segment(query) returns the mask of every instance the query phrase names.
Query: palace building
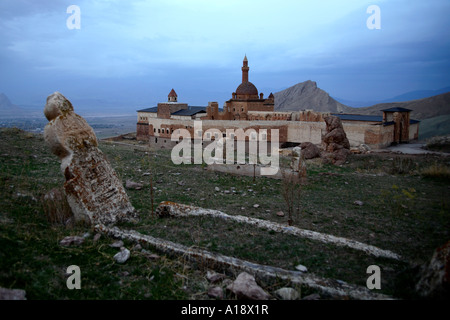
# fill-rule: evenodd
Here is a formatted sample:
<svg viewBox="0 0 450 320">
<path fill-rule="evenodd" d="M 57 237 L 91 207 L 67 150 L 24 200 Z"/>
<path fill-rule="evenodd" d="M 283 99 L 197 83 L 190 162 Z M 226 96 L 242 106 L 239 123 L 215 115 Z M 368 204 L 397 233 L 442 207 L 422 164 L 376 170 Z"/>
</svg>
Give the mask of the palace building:
<svg viewBox="0 0 450 320">
<path fill-rule="evenodd" d="M 210 129 L 217 129 L 222 132 L 225 138 L 227 129 L 241 129 L 245 131 L 252 128 L 258 132 L 266 128 L 267 132 L 266 140 L 271 141 L 271 129 L 278 129 L 279 144 L 310 142 L 320 145 L 326 130 L 324 118 L 331 113 L 315 112 L 311 110 L 282 112 L 274 110 L 275 101 L 272 92 L 265 99 L 263 93 L 259 93 L 255 85 L 249 81 L 249 71 L 248 60 L 245 55 L 242 68 L 242 81 L 232 94 L 231 99 L 225 102 L 221 110 L 217 102 L 209 102 L 207 106 L 190 106 L 186 103 L 178 102 L 178 97 L 174 89 L 170 91 L 167 102 L 158 103 L 156 107 L 138 110 L 137 139 L 147 141 L 153 146 L 164 148 L 172 147 L 179 142 L 171 141 L 171 137 L 175 130 L 182 129 L 189 131 L 193 139 L 201 139 L 204 132 Z M 411 110 L 402 108 L 383 109 L 380 116 L 351 114 L 333 114 L 341 119 L 346 134 L 352 147 L 357 147 L 363 143 L 374 149 L 386 147 L 394 143 L 402 143 L 418 139 L 419 129 L 419 121 L 410 119 Z M 201 121 L 202 130 L 194 130 L 196 121 Z"/>
</svg>

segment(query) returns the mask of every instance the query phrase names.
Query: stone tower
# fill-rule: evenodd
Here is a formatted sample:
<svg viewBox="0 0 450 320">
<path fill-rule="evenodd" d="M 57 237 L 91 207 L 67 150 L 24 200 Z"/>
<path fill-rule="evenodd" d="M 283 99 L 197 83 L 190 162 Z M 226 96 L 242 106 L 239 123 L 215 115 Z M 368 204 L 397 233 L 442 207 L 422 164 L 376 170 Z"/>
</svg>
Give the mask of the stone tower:
<svg viewBox="0 0 450 320">
<path fill-rule="evenodd" d="M 174 89 L 172 87 L 172 89 L 169 94 L 168 97 L 168 101 L 171 102 L 177 102 L 177 95 Z"/>
</svg>

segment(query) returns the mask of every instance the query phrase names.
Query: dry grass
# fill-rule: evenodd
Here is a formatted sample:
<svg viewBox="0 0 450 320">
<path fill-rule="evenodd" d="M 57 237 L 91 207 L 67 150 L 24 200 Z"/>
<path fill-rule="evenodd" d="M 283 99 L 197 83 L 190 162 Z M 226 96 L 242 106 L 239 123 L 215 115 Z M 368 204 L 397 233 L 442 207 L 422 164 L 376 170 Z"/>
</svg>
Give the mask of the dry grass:
<svg viewBox="0 0 450 320">
<path fill-rule="evenodd" d="M 71 209 L 67 201 L 64 191 L 60 188 L 54 188 L 43 196 L 42 195 L 41 201 L 44 212 L 49 222 L 54 225 L 59 225 L 68 226 L 73 225 L 73 214 Z"/>
<path fill-rule="evenodd" d="M 450 167 L 446 165 L 442 164 L 438 164 L 436 163 L 424 169 L 421 172 L 424 177 L 440 179 L 446 180 L 450 180 Z"/>
</svg>

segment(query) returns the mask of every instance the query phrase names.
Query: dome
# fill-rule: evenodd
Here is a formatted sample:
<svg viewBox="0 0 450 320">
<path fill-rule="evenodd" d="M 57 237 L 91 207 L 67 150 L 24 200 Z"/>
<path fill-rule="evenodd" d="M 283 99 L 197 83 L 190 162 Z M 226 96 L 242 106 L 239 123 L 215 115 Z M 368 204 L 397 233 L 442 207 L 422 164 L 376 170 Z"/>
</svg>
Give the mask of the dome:
<svg viewBox="0 0 450 320">
<path fill-rule="evenodd" d="M 236 90 L 236 94 L 239 95 L 258 95 L 258 91 L 256 87 L 250 82 L 244 82 L 240 84 Z"/>
</svg>

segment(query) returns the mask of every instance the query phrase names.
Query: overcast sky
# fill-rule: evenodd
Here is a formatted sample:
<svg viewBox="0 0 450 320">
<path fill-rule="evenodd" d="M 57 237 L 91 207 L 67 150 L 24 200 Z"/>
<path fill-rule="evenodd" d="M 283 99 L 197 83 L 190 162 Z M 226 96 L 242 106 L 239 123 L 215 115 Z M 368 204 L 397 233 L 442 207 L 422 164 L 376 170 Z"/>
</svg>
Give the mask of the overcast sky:
<svg viewBox="0 0 450 320">
<path fill-rule="evenodd" d="M 4 93 L 16 104 L 45 104 L 46 97 L 55 91 L 61 91 L 68 99 L 97 99 L 121 104 L 134 110 L 136 106 L 149 107 L 166 100 L 171 88 L 175 89 L 181 101 L 194 105 L 207 105 L 208 101 L 218 101 L 221 106 L 241 82 L 241 68 L 244 55 L 248 57 L 250 69 L 250 79 L 265 96 L 307 80 L 312 80 L 333 96 L 353 100 L 384 99 L 410 91 L 422 89 L 439 89 L 450 85 L 450 0 L 387 0 L 383 1 L 347 0 L 300 1 L 296 0 L 163 0 L 159 1 L 130 0 L 0 0 L 0 92 Z M 377 5 L 381 11 L 381 29 L 369 29 L 366 22 L 371 15 L 366 9 L 371 5 Z M 69 29 L 66 22 L 73 14 L 66 11 L 71 4 L 80 7 L 80 29 Z"/>
</svg>

